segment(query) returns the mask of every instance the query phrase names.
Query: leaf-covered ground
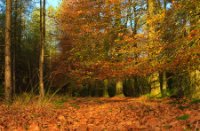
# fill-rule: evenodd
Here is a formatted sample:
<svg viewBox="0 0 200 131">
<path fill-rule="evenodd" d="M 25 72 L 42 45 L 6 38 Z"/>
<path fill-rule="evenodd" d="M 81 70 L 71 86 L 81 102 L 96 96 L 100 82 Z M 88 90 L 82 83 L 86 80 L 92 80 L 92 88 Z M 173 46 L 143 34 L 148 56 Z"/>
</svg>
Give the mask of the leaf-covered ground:
<svg viewBox="0 0 200 131">
<path fill-rule="evenodd" d="M 153 100 L 149 100 L 141 98 L 130 98 L 117 97 L 113 98 L 88 98 L 66 99 L 59 99 L 55 100 L 50 104 L 43 106 L 37 106 L 34 102 L 27 105 L 13 104 L 12 106 L 8 106 L 4 104 L 0 104 L 0 130 L 4 130 L 19 131 L 23 130 L 36 131 L 42 130 L 47 131 L 74 130 L 93 131 L 99 131 L 103 130 L 112 131 L 131 131 L 144 130 L 150 131 L 171 130 L 182 131 L 186 130 L 199 131 L 200 129 L 200 106 L 199 102 L 183 100 L 173 100 L 169 99 Z"/>
</svg>

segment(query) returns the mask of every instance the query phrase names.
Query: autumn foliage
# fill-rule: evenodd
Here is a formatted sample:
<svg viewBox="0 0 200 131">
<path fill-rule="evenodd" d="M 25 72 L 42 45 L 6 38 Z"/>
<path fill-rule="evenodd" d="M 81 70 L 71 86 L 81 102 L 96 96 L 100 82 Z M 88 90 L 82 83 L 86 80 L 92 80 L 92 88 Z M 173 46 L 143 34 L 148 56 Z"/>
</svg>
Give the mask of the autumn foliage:
<svg viewBox="0 0 200 131">
<path fill-rule="evenodd" d="M 1 0 L 0 5 L 0 43 L 5 40 L 5 44 L 0 46 L 6 48 L 0 48 L 0 60 L 6 59 L 0 63 L 0 131 L 8 130 L 15 131 L 43 131 L 86 130 L 91 131 L 106 130 L 110 131 L 155 130 L 170 130 L 175 131 L 189 130 L 200 131 L 200 117 L 199 115 L 200 99 L 200 0 L 62 0 L 58 8 L 51 6 L 44 0 Z M 39 7 L 37 2 L 41 2 Z"/>
<path fill-rule="evenodd" d="M 93 1 L 87 0 L 74 1 L 64 0 L 61 5 L 58 15 L 59 26 L 61 31 L 61 40 L 60 44 L 61 50 L 60 56 L 58 60 L 59 66 L 55 73 L 57 74 L 62 73 L 67 75 L 84 79 L 89 78 L 105 79 L 108 78 L 120 78 L 132 76 L 146 76 L 156 72 L 184 70 L 186 69 L 197 68 L 199 64 L 199 52 L 200 48 L 199 41 L 199 18 L 197 3 L 200 3 L 196 0 L 190 1 L 172 1 L 171 3 L 153 2 L 155 7 L 151 7 L 151 3 L 147 3 L 141 0 L 136 1 L 104 0 Z M 151 15 L 151 8 L 153 11 Z M 190 5 L 189 7 L 185 5 Z"/>
</svg>

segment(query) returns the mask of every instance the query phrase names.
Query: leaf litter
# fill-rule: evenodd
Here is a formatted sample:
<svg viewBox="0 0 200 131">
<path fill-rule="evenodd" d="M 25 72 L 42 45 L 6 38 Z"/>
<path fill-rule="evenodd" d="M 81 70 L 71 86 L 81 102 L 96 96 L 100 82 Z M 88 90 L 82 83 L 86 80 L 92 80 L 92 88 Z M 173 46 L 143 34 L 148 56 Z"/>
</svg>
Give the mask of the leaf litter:
<svg viewBox="0 0 200 131">
<path fill-rule="evenodd" d="M 80 98 L 67 100 L 66 102 L 63 102 L 62 107 L 60 105 L 59 107 L 52 103 L 44 106 L 37 106 L 33 104 L 28 104 L 24 106 L 16 105 L 7 106 L 3 104 L 0 104 L 0 131 L 8 130 L 25 131 L 42 131 L 79 130 L 87 130 L 91 131 L 102 130 L 112 131 L 141 130 L 181 130 L 193 130 L 197 131 L 200 130 L 200 103 L 192 103 L 189 101 L 185 101 L 178 103 L 174 100 L 170 99 L 152 100 L 137 98 L 133 98 L 116 97 L 112 98 Z"/>
</svg>

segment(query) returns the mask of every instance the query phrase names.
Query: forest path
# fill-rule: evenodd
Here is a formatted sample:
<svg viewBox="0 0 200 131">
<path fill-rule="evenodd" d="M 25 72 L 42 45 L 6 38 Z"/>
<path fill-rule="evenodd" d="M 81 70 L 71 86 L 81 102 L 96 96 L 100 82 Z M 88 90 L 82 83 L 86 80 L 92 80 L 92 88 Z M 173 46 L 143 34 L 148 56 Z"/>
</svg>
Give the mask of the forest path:
<svg viewBox="0 0 200 131">
<path fill-rule="evenodd" d="M 0 130 L 25 130 L 36 131 L 43 130 L 47 131 L 52 130 L 52 131 L 61 130 L 81 130 L 85 131 L 87 130 L 91 131 L 106 130 L 110 131 L 117 130 L 123 131 L 130 130 L 147 130 L 151 131 L 160 130 L 175 130 L 179 131 L 186 130 L 200 130 L 200 102 L 196 103 L 185 100 L 174 100 L 166 99 L 154 100 L 150 100 L 142 98 L 131 98 L 116 97 L 112 98 L 90 98 L 62 99 L 56 100 L 49 105 L 40 107 L 38 106 L 34 106 L 34 103 L 26 105 L 19 106 L 18 104 L 9 107 L 1 104 L 0 109 Z"/>
</svg>

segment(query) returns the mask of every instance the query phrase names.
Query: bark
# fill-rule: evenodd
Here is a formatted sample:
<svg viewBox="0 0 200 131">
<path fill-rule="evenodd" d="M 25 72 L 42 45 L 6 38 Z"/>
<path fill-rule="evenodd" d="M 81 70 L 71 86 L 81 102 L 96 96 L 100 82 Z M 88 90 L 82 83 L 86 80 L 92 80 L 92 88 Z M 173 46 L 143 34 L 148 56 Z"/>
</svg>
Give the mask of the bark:
<svg viewBox="0 0 200 131">
<path fill-rule="evenodd" d="M 40 52 L 39 67 L 39 86 L 40 96 L 41 100 L 43 98 L 45 93 L 44 92 L 44 82 L 43 77 L 44 79 L 44 52 L 45 36 L 45 5 L 46 1 L 44 0 L 42 0 L 44 1 L 40 0 Z"/>
<path fill-rule="evenodd" d="M 11 11 L 12 11 L 11 7 L 12 3 L 11 2 L 13 1 L 9 0 L 6 0 L 6 20 L 5 25 L 6 23 L 5 28 L 5 99 L 8 103 L 11 99 L 12 86 L 12 82 L 11 69 L 12 71 L 11 64 Z"/>
<path fill-rule="evenodd" d="M 159 73 L 157 72 L 155 73 L 154 73 L 150 76 L 151 90 L 151 95 L 153 96 L 157 96 L 161 93 L 159 79 Z M 157 10 L 156 5 L 157 4 L 156 0 L 148 0 L 148 17 L 149 21 L 152 21 L 154 16 L 155 16 Z M 150 22 L 148 26 L 149 30 L 149 35 L 148 33 L 149 37 L 148 35 L 149 39 L 149 46 L 150 48 L 154 46 L 154 40 L 156 36 L 156 27 L 155 23 L 151 22 Z M 150 56 L 155 55 L 150 51 L 149 53 L 149 57 L 152 57 Z"/>
<path fill-rule="evenodd" d="M 159 77 L 160 87 L 161 95 L 163 96 L 167 95 L 165 93 L 167 86 L 166 72 L 164 71 L 165 72 L 161 72 L 159 73 Z"/>
<path fill-rule="evenodd" d="M 15 5 L 14 10 L 14 39 L 12 45 L 13 46 L 12 51 L 12 56 L 13 54 L 12 59 L 12 82 L 13 90 L 12 94 L 15 95 L 16 89 L 16 50 L 17 40 L 18 42 L 17 37 L 17 27 L 18 29 L 17 25 L 18 26 L 17 22 L 18 14 L 18 0 L 15 0 L 14 3 L 15 4 L 14 7 Z"/>
<path fill-rule="evenodd" d="M 159 79 L 160 85 L 161 95 L 164 96 L 166 95 L 165 92 L 167 88 L 167 84 L 166 71 L 162 71 L 164 72 L 160 72 L 159 75 Z M 164 8 L 163 6 L 165 13 L 165 17 L 166 15 L 167 5 L 167 1 L 165 0 L 164 1 Z"/>
</svg>

